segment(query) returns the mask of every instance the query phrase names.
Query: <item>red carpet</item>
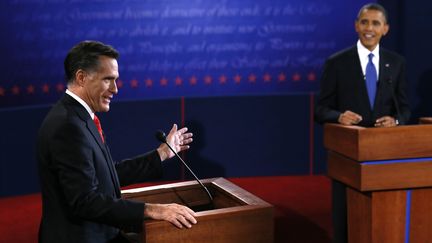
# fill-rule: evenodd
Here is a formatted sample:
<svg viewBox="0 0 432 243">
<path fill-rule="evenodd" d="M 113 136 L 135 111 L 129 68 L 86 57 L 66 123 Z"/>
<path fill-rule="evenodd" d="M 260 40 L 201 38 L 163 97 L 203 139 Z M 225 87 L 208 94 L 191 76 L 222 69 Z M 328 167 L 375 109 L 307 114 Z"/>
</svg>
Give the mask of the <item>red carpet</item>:
<svg viewBox="0 0 432 243">
<path fill-rule="evenodd" d="M 275 206 L 275 242 L 282 243 L 330 243 L 331 225 L 330 180 L 324 176 L 279 176 L 275 177 L 231 178 L 229 180 L 271 204 Z M 41 214 L 40 194 L 33 194 L 24 196 L 0 198 L 0 243 L 7 243 L 12 242 L 17 243 L 37 242 L 37 232 Z M 153 185 L 156 183 L 146 183 L 141 185 Z"/>
</svg>

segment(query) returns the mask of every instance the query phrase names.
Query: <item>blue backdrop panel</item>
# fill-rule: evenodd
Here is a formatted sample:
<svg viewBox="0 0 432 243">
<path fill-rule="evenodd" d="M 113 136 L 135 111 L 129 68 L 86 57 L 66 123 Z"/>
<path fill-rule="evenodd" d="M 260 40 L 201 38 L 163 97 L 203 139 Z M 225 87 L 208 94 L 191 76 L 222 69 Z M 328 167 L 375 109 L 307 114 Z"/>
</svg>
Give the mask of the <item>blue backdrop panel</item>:
<svg viewBox="0 0 432 243">
<path fill-rule="evenodd" d="M 317 81 L 322 63 L 333 52 L 354 43 L 353 24 L 356 11 L 366 1 L 278 0 L 269 1 L 251 0 L 238 1 L 186 0 L 169 1 L 113 0 L 109 1 L 91 0 L 3 0 L 0 9 L 0 23 L 2 31 L 0 47 L 4 57 L 0 61 L 3 75 L 0 79 L 0 107 L 54 102 L 65 89 L 62 64 L 67 51 L 78 42 L 87 39 L 99 40 L 112 45 L 121 52 L 120 67 L 121 81 L 117 84 L 122 88 L 119 97 L 123 99 L 147 99 L 186 96 L 228 96 L 242 94 L 282 94 L 315 91 L 319 88 Z"/>
<path fill-rule="evenodd" d="M 226 177 L 247 176 L 283 175 L 290 174 L 307 174 L 309 170 L 309 136 L 307 132 L 309 127 L 309 97 L 302 95 L 293 95 L 289 96 L 259 97 L 239 97 L 204 99 L 187 99 L 185 115 L 187 126 L 196 133 L 194 144 L 187 156 L 194 168 L 198 168 L 199 175 L 203 177 L 226 176 Z"/>
<path fill-rule="evenodd" d="M 157 130 L 162 130 L 168 133 L 174 123 L 180 126 L 181 120 L 181 104 L 180 99 L 169 99 L 171 100 L 149 101 L 114 102 L 111 106 L 109 113 L 101 113 L 100 118 L 110 146 L 112 155 L 115 160 L 120 160 L 138 155 L 157 148 L 161 142 L 156 141 L 155 134 Z M 163 163 L 164 169 L 164 175 L 163 180 L 170 180 L 182 178 L 180 164 L 174 160 L 170 160 Z"/>
<path fill-rule="evenodd" d="M 203 178 L 223 176 L 228 177 L 303 174 L 309 173 L 309 97 L 304 95 L 283 96 L 257 96 L 200 98 L 185 98 L 184 107 L 185 124 L 194 134 L 194 142 L 185 157 L 198 176 Z M 159 144 L 154 135 L 156 130 L 161 129 L 168 132 L 174 122 L 181 124 L 181 99 L 164 100 L 113 102 L 109 113 L 103 113 L 99 116 L 114 159 L 119 160 L 137 155 L 156 148 Z M 51 107 L 45 106 L 40 108 L 35 108 L 1 110 L 2 124 L 0 128 L 0 145 L 2 149 L 0 155 L 0 196 L 21 194 L 39 191 L 35 154 L 36 135 L 43 118 Z M 164 162 L 164 180 L 172 180 L 190 177 L 187 171 L 183 174 L 180 164 L 175 158 Z"/>
<path fill-rule="evenodd" d="M 38 129 L 48 110 L 48 107 L 35 108 L 31 109 L 22 109 L 6 110 L 0 111 L 1 122 L 0 131 L 0 196 L 9 195 L 22 194 L 39 191 L 39 183 L 37 175 L 36 152 L 36 137 Z"/>
</svg>

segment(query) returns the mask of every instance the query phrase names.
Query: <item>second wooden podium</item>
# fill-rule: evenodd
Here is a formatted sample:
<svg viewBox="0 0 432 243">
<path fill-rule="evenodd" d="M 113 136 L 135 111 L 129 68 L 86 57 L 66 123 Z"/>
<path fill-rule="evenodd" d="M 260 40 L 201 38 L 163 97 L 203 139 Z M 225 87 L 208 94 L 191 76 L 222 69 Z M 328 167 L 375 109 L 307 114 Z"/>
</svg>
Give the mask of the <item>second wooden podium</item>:
<svg viewBox="0 0 432 243">
<path fill-rule="evenodd" d="M 228 243 L 247 242 L 256 243 L 260 242 L 265 243 L 270 243 L 274 241 L 273 206 L 255 196 L 223 178 L 215 178 L 202 180 L 213 196 L 213 202 L 209 206 L 209 199 L 204 191 L 196 181 L 192 181 L 126 190 L 122 191 L 123 197 L 127 199 L 135 200 L 150 203 L 176 203 L 188 206 L 198 212 L 196 219 L 199 222 L 190 229 L 178 229 L 170 223 L 165 221 L 151 220 L 146 220 L 143 224 L 143 232 L 140 236 L 142 242 L 148 243 L 175 242 L 213 242 Z"/>
<path fill-rule="evenodd" d="M 432 242 L 432 125 L 421 125 L 403 126 L 388 128 L 366 128 L 354 126 L 345 126 L 334 124 L 326 124 L 324 129 L 324 144 L 328 151 L 328 174 L 332 179 L 340 181 L 347 185 L 348 229 L 349 243 L 423 243 Z"/>
</svg>

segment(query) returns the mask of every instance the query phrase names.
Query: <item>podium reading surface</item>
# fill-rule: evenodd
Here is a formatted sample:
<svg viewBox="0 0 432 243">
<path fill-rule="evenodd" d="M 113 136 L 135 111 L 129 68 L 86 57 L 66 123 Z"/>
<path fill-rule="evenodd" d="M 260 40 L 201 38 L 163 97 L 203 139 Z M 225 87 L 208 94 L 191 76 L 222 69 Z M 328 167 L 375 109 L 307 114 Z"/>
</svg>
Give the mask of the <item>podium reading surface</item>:
<svg viewBox="0 0 432 243">
<path fill-rule="evenodd" d="M 192 181 L 133 189 L 125 190 L 122 191 L 123 198 L 133 200 L 149 203 L 176 203 L 188 206 L 197 213 L 196 219 L 199 222 L 190 229 L 179 229 L 167 221 L 162 221 L 149 219 L 144 221 L 143 226 L 143 231 L 140 235 L 142 242 L 150 243 L 157 242 L 218 242 L 223 243 L 252 242 L 273 242 L 274 238 L 273 206 L 223 178 L 215 178 L 202 180 L 203 184 L 207 187 L 214 199 L 212 204 L 203 189 L 196 181 Z"/>
</svg>

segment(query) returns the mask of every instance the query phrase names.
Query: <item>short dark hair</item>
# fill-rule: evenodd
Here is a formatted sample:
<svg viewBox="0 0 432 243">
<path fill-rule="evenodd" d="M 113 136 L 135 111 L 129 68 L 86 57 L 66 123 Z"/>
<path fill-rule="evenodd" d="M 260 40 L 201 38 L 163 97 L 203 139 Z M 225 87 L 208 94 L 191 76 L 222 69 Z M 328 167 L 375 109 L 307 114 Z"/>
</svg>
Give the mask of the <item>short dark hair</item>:
<svg viewBox="0 0 432 243">
<path fill-rule="evenodd" d="M 68 53 L 64 61 L 65 78 L 68 84 L 72 82 L 75 77 L 75 73 L 80 69 L 87 71 L 92 71 L 96 70 L 99 65 L 99 56 L 107 56 L 118 60 L 119 55 L 118 51 L 111 46 L 98 41 L 82 41 L 73 47 Z"/>
<path fill-rule="evenodd" d="M 360 16 L 364 10 L 375 10 L 380 12 L 384 15 L 385 21 L 385 23 L 388 23 L 388 15 L 386 9 L 381 5 L 377 3 L 369 3 L 365 5 L 359 10 L 357 17 L 357 21 L 359 20 Z"/>
</svg>

